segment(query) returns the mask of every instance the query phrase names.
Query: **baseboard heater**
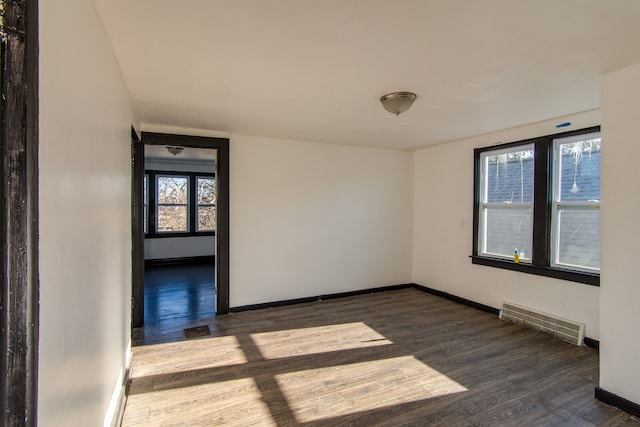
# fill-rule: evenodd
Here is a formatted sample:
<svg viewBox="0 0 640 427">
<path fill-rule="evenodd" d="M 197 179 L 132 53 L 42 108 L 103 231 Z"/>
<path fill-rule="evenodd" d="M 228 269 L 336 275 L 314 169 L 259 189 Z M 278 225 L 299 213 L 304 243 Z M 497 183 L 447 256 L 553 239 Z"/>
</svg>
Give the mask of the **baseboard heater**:
<svg viewBox="0 0 640 427">
<path fill-rule="evenodd" d="M 584 324 L 576 322 L 553 315 L 541 312 L 525 307 L 504 301 L 499 315 L 500 319 L 547 333 L 559 338 L 564 341 L 579 346 L 583 344 L 584 334 Z"/>
</svg>

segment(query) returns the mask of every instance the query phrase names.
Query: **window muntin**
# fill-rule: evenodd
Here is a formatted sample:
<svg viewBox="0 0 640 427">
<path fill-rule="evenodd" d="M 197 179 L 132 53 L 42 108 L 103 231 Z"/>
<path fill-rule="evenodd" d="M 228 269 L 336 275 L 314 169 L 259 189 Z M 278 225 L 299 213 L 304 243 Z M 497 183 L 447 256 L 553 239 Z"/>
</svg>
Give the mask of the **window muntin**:
<svg viewBox="0 0 640 427">
<path fill-rule="evenodd" d="M 479 225 L 478 254 L 501 258 L 513 259 L 515 248 L 521 253 L 521 261 L 526 262 L 530 260 L 532 244 L 533 209 L 534 159 L 534 144 L 529 145 L 483 152 L 480 157 L 481 169 L 480 173 L 481 185 L 479 216 Z"/>
<path fill-rule="evenodd" d="M 157 225 L 157 233 L 189 232 L 189 176 L 165 175 L 156 175 Z"/>
<path fill-rule="evenodd" d="M 197 204 L 197 213 L 196 232 L 213 231 L 216 229 L 216 196 L 215 179 L 211 177 L 199 177 L 196 178 L 196 186 L 197 192 L 196 196 Z"/>
<path fill-rule="evenodd" d="M 563 138 L 553 140 L 553 191 L 551 233 L 551 266 L 579 270 L 598 272 L 600 267 L 600 166 L 601 136 L 598 132 Z"/>
</svg>

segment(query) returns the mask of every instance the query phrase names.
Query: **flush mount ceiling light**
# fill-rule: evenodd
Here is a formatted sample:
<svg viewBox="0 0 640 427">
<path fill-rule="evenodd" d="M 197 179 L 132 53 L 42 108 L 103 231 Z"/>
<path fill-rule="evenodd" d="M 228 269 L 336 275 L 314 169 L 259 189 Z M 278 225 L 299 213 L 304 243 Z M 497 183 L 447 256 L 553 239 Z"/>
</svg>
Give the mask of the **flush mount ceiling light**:
<svg viewBox="0 0 640 427">
<path fill-rule="evenodd" d="M 175 156 L 181 153 L 184 149 L 183 147 L 179 147 L 167 146 L 166 148 L 168 152 Z"/>
<path fill-rule="evenodd" d="M 381 102 L 385 110 L 398 116 L 399 114 L 404 112 L 408 110 L 414 102 L 417 97 L 416 93 L 408 92 L 393 92 L 385 95 L 380 98 L 380 102 Z"/>
</svg>

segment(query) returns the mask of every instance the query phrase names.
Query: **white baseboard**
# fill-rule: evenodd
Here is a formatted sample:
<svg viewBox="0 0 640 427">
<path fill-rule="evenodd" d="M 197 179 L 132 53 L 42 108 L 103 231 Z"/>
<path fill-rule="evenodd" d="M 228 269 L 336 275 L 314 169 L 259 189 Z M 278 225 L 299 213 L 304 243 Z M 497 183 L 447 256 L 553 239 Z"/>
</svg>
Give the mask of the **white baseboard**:
<svg viewBox="0 0 640 427">
<path fill-rule="evenodd" d="M 119 427 L 121 423 L 122 418 L 126 402 L 126 386 L 129 379 L 132 364 L 131 349 L 131 342 L 129 342 L 126 355 L 125 368 L 120 370 L 104 419 L 103 427 Z"/>
</svg>

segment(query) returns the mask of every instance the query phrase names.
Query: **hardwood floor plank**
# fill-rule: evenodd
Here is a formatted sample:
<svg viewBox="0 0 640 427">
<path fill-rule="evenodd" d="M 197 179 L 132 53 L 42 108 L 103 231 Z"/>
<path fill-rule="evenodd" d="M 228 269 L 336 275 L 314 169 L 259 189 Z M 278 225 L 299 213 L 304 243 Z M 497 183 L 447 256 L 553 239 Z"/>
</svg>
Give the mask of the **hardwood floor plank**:
<svg viewBox="0 0 640 427">
<path fill-rule="evenodd" d="M 412 289 L 393 291 L 233 314 L 199 321 L 209 326 L 212 336 L 193 340 L 134 347 L 132 376 L 123 421 L 124 426 L 157 425 L 193 425 L 362 426 L 388 426 L 581 425 L 640 425 L 638 420 L 625 413 L 596 401 L 593 392 L 598 376 L 598 354 L 594 349 L 573 346 L 545 334 L 504 322 L 490 314 Z"/>
</svg>

